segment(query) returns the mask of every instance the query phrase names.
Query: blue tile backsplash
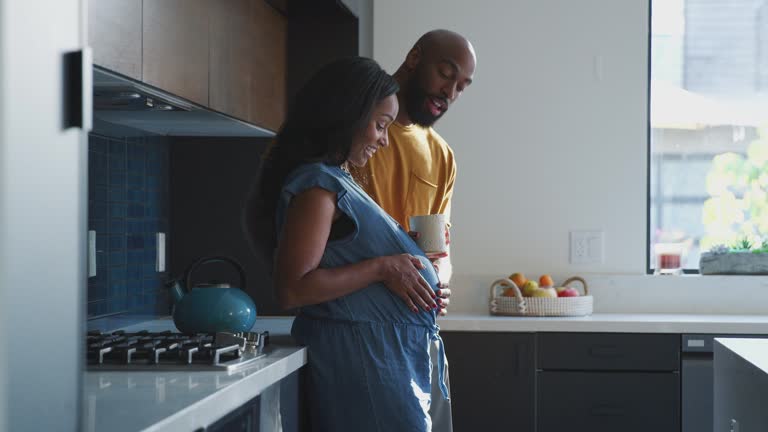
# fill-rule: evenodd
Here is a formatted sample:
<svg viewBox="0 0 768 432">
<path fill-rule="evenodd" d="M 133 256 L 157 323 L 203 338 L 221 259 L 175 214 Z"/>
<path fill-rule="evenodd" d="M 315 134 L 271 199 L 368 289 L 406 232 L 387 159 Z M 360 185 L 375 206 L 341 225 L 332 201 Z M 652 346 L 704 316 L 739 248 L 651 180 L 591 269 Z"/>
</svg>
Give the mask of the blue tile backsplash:
<svg viewBox="0 0 768 432">
<path fill-rule="evenodd" d="M 91 134 L 89 138 L 89 206 L 88 229 L 96 231 L 97 275 L 88 279 L 87 315 L 89 319 L 121 313 L 144 315 L 164 315 L 168 313 L 168 296 L 163 284 L 167 275 L 156 271 L 157 232 L 166 233 L 166 244 L 169 232 L 168 211 L 168 159 L 169 145 L 164 137 L 139 137 L 117 138 Z"/>
</svg>

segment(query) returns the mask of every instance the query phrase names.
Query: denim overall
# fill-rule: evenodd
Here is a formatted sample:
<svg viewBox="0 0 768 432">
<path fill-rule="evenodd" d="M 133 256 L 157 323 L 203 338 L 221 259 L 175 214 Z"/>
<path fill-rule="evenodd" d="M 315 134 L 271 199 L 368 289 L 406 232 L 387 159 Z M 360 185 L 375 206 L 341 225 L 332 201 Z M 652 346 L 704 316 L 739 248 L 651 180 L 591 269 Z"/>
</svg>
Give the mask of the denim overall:
<svg viewBox="0 0 768 432">
<path fill-rule="evenodd" d="M 442 395 L 447 398 L 448 392 L 443 379 L 444 355 L 436 319 L 436 310 L 414 312 L 382 283 L 375 283 L 335 300 L 300 308 L 293 325 L 292 334 L 297 341 L 308 348 L 309 376 L 308 390 L 312 430 L 322 432 L 361 432 L 374 431 L 423 432 L 432 430 L 429 415 L 431 380 L 430 342 L 439 341 L 438 373 Z M 438 290 L 438 279 L 433 267 L 421 250 L 400 225 L 380 208 L 343 169 L 320 162 L 297 167 L 287 178 L 279 199 L 276 216 L 278 232 L 282 229 L 286 209 L 293 197 L 310 188 L 318 187 L 337 193 L 337 208 L 354 222 L 354 231 L 343 238 L 328 242 L 319 268 L 332 268 L 382 256 L 408 253 L 419 258 L 425 267 L 420 273 L 434 290 Z"/>
</svg>

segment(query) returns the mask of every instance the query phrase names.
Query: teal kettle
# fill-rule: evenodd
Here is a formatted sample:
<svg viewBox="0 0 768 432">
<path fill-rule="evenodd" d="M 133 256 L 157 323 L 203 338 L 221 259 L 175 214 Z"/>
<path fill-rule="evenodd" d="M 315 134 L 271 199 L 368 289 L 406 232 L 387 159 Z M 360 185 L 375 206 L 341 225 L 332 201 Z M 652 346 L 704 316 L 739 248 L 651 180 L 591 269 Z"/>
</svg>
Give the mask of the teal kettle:
<svg viewBox="0 0 768 432">
<path fill-rule="evenodd" d="M 251 297 L 242 290 L 246 285 L 245 271 L 239 263 L 231 258 L 223 256 L 214 256 L 199 259 L 186 270 L 184 279 L 171 281 L 168 285 L 170 290 L 174 306 L 173 317 L 174 324 L 180 332 L 185 333 L 247 332 L 251 330 L 256 320 L 256 307 Z M 236 269 L 239 275 L 239 287 L 220 282 L 194 283 L 193 277 L 195 270 L 204 265 L 217 262 L 221 262 L 229 264 Z"/>
</svg>

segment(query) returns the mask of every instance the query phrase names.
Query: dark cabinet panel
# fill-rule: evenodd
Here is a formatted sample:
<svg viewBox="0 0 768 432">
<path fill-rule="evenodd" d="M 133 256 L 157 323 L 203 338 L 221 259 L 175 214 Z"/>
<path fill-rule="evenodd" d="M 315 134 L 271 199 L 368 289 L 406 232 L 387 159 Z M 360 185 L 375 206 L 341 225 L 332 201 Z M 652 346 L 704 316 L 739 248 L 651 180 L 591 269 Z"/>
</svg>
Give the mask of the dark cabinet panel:
<svg viewBox="0 0 768 432">
<path fill-rule="evenodd" d="M 765 370 L 762 357 L 766 346 L 764 341 L 755 341 L 747 345 L 717 340 L 714 344 L 714 397 L 713 430 L 717 432 L 724 431 L 740 432 L 763 431 L 768 430 L 768 412 L 765 400 L 768 393 L 768 375 Z"/>
<path fill-rule="evenodd" d="M 486 432 L 501 431 L 533 432 L 535 427 L 534 421 L 535 385 L 534 352 L 534 335 L 526 333 L 482 333 L 445 332 L 441 333 L 444 342 L 449 364 L 454 431 L 482 431 Z"/>
<path fill-rule="evenodd" d="M 170 228 L 168 268 L 171 276 L 182 275 L 190 265 L 203 256 L 224 255 L 236 259 L 245 268 L 247 283 L 245 290 L 254 300 L 258 316 L 283 315 L 289 314 L 280 308 L 273 294 L 271 273 L 272 265 L 270 252 L 262 251 L 257 254 L 252 251 L 241 225 L 241 205 L 256 174 L 263 152 L 269 143 L 269 139 L 231 138 L 176 138 L 171 146 L 169 163 L 172 169 L 169 187 Z M 198 280 L 234 281 L 231 269 L 224 266 L 208 265 L 200 268 L 196 273 Z"/>
<path fill-rule="evenodd" d="M 209 16 L 213 0 L 143 0 L 143 81 L 200 104 L 207 106 L 209 102 Z"/>
<path fill-rule="evenodd" d="M 94 63 L 132 78 L 140 80 L 142 76 L 142 0 L 89 0 L 88 7 L 89 43 L 93 50 Z"/>
<path fill-rule="evenodd" d="M 211 8 L 210 23 L 210 107 L 238 118 L 246 120 L 250 109 L 250 91 L 253 80 L 253 68 L 250 60 L 253 55 L 255 46 L 251 26 L 250 14 L 251 4 L 250 0 L 230 0 L 222 2 Z"/>
<path fill-rule="evenodd" d="M 252 9 L 251 16 L 253 23 L 254 33 L 252 37 L 255 45 L 254 54 L 252 59 L 253 75 L 251 90 L 249 94 L 252 101 L 247 119 L 253 123 L 272 130 L 278 130 L 284 119 L 287 104 L 286 99 L 287 47 L 287 19 L 263 0 L 251 0 Z"/>
<path fill-rule="evenodd" d="M 216 4 L 211 10 L 210 41 L 210 107 L 214 109 L 272 130 L 277 130 L 283 118 L 285 106 L 286 18 L 262 0 L 233 0 Z"/>
<path fill-rule="evenodd" d="M 679 376 L 677 372 L 644 373 L 640 372 L 577 372 L 543 371 L 538 374 L 537 420 L 539 432 L 583 431 L 598 432 L 635 432 L 675 432 L 680 431 Z"/>
<path fill-rule="evenodd" d="M 302 384 L 306 378 L 306 369 L 303 368 L 290 374 L 278 382 L 268 387 L 258 396 L 236 409 L 206 428 L 204 432 L 270 432 L 274 431 L 289 432 L 308 431 L 309 427 L 305 413 L 306 411 L 301 398 L 302 392 Z"/>
<path fill-rule="evenodd" d="M 260 397 L 256 397 L 242 406 L 227 415 L 212 425 L 205 429 L 205 432 L 260 432 L 260 420 L 261 402 Z"/>
<path fill-rule="evenodd" d="M 547 370 L 615 370 L 668 371 L 680 370 L 680 336 L 675 334 L 638 334 L 616 333 L 539 333 L 537 343 L 537 368 Z"/>
<path fill-rule="evenodd" d="M 288 2 L 287 71 L 287 96 L 289 102 L 299 89 L 318 69 L 332 60 L 341 57 L 358 55 L 358 19 L 345 7 L 340 7 L 336 0 L 292 0 Z"/>
</svg>

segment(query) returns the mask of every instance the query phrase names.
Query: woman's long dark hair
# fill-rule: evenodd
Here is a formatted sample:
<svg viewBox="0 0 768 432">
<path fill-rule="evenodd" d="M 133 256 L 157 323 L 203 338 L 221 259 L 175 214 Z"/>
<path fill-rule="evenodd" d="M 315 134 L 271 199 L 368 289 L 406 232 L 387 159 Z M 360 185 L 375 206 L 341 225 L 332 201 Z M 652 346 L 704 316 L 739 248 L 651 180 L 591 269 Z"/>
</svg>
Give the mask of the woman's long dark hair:
<svg viewBox="0 0 768 432">
<path fill-rule="evenodd" d="M 279 195 L 287 176 L 300 165 L 315 162 L 323 162 L 330 165 L 339 166 L 347 160 L 354 139 L 367 125 L 377 104 L 400 89 L 396 80 L 388 74 L 373 60 L 361 57 L 351 57 L 333 61 L 322 68 L 300 89 L 288 111 L 286 119 L 262 161 L 259 175 L 246 201 L 244 216 L 244 224 L 249 240 L 264 248 L 268 242 L 273 248 L 277 234 L 274 230 L 274 215 Z M 270 233 L 264 232 L 267 219 Z"/>
</svg>

